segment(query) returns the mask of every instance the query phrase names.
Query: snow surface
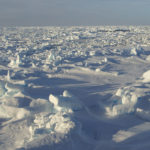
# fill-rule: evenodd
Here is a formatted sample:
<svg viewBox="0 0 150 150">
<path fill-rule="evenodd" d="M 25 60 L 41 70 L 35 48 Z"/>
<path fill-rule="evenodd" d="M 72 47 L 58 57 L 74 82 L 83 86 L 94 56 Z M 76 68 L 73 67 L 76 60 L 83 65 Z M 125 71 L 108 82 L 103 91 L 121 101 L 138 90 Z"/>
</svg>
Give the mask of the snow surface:
<svg viewBox="0 0 150 150">
<path fill-rule="evenodd" d="M 127 150 L 150 150 L 150 145 L 149 141 L 150 135 L 150 40 L 150 27 L 146 26 L 140 27 L 128 26 L 102 26 L 98 27 L 14 27 L 13 28 L 7 27 L 0 28 L 0 150 L 100 150 Z"/>
</svg>

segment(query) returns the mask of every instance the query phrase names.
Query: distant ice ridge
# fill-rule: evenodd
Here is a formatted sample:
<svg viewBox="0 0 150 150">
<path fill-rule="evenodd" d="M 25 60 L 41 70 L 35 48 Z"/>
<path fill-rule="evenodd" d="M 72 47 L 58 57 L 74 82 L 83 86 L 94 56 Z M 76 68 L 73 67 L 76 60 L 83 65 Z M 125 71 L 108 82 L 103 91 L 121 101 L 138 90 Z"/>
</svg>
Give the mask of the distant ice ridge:
<svg viewBox="0 0 150 150">
<path fill-rule="evenodd" d="M 49 66 L 50 67 L 57 66 L 59 63 L 60 65 L 60 63 L 62 59 L 62 57 L 58 55 L 55 55 L 57 54 L 53 51 L 50 51 L 48 55 L 47 53 L 47 57 L 44 63 L 45 63 L 44 66 L 45 67 L 47 68 Z"/>
<path fill-rule="evenodd" d="M 137 46 L 132 48 L 131 51 L 131 55 L 135 55 L 136 56 L 137 55 L 144 54 L 144 50 L 141 46 L 137 45 Z"/>
<path fill-rule="evenodd" d="M 112 99 L 113 103 L 112 101 L 112 106 L 110 107 L 106 107 L 106 112 L 108 116 L 113 117 L 123 114 L 128 113 L 134 112 L 135 110 L 135 106 L 137 102 L 137 97 L 135 93 L 133 92 L 131 92 L 130 88 L 124 88 L 122 89 L 118 89 L 115 95 Z"/>
<path fill-rule="evenodd" d="M 137 45 L 137 46 L 132 47 L 128 49 L 124 49 L 122 53 L 122 55 L 129 56 L 139 56 L 140 54 L 144 54 L 144 50 L 141 46 Z"/>
<path fill-rule="evenodd" d="M 42 109 L 39 113 L 35 114 L 34 120 L 32 124 L 29 128 L 29 129 L 31 136 L 30 141 L 32 141 L 36 139 L 41 137 L 41 138 L 45 135 L 53 136 L 55 134 L 59 134 L 63 139 L 75 126 L 75 124 L 73 120 L 72 119 L 74 111 L 81 110 L 82 108 L 82 106 L 78 99 L 67 91 L 65 91 L 64 90 L 63 95 L 57 96 L 52 95 L 54 94 L 50 94 L 49 99 L 49 103 L 48 101 L 40 100 L 38 102 L 34 101 L 36 102 L 33 104 L 31 104 L 34 109 L 35 106 L 37 110 L 37 106 L 38 107 L 36 103 L 37 103 L 42 106 L 46 110 Z M 59 139 L 61 137 L 58 137 L 55 142 L 56 143 L 60 142 Z"/>
<path fill-rule="evenodd" d="M 46 60 L 46 64 L 50 64 L 54 62 L 56 58 L 55 54 L 53 53 L 55 52 L 50 52 Z"/>
<path fill-rule="evenodd" d="M 9 67 L 14 68 L 18 68 L 20 63 L 21 63 L 21 60 L 19 55 L 19 53 L 15 59 L 11 59 L 10 63 L 8 65 Z"/>
</svg>

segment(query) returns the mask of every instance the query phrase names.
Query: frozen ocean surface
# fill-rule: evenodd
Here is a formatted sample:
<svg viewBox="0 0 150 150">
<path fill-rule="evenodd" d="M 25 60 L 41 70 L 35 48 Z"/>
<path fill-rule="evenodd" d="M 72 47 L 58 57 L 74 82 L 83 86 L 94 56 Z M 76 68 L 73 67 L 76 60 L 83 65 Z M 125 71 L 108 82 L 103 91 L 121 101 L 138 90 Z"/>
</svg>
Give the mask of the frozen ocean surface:
<svg viewBox="0 0 150 150">
<path fill-rule="evenodd" d="M 149 141 L 150 135 L 150 26 L 144 26 L 138 27 L 130 26 L 96 26 L 94 27 L 6 27 L 0 28 L 0 150 L 101 150 L 150 150 L 150 145 Z"/>
</svg>

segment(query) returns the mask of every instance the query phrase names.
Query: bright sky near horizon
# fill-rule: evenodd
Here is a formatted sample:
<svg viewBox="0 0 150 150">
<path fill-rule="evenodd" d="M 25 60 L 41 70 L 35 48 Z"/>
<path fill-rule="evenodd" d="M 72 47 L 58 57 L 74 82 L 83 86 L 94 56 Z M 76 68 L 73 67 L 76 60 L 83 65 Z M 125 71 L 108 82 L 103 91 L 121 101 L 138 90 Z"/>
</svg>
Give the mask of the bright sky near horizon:
<svg viewBox="0 0 150 150">
<path fill-rule="evenodd" d="M 80 25 L 150 25 L 150 0 L 0 0 L 0 26 L 68 26 L 75 25 L 73 26 Z"/>
</svg>

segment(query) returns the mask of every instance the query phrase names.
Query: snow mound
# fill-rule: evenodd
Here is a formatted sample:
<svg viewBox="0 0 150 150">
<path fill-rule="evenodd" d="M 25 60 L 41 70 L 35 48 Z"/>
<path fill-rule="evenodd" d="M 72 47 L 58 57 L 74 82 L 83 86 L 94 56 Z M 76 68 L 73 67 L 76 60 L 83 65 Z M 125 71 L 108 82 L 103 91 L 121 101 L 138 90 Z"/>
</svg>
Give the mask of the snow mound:
<svg viewBox="0 0 150 150">
<path fill-rule="evenodd" d="M 138 108 L 136 110 L 136 115 L 142 119 L 148 121 L 150 121 L 150 111 L 146 111 L 142 109 Z"/>
<path fill-rule="evenodd" d="M 55 113 L 55 111 L 52 104 L 48 101 L 43 99 L 36 99 L 38 100 L 33 100 L 30 104 L 30 106 L 31 110 L 35 112 L 35 113 L 39 112 L 37 113 L 44 112 Z"/>
<path fill-rule="evenodd" d="M 30 112 L 27 110 L 23 108 L 11 107 L 12 106 L 1 105 L 0 108 L 0 118 L 10 118 L 17 119 L 21 119 L 30 115 Z"/>
<path fill-rule="evenodd" d="M 50 94 L 49 99 L 49 101 L 53 104 L 55 108 L 59 110 L 60 109 L 64 110 L 66 109 L 70 109 L 75 111 L 77 110 L 81 110 L 82 108 L 81 102 L 74 96 L 69 93 L 68 91 L 64 91 L 63 94 L 64 95 L 56 96 L 52 94 Z"/>
<path fill-rule="evenodd" d="M 150 82 L 150 70 L 149 70 L 145 72 L 142 77 L 143 78 L 143 82 Z"/>
<path fill-rule="evenodd" d="M 150 62 L 150 56 L 149 54 L 146 58 L 147 61 Z"/>
<path fill-rule="evenodd" d="M 106 112 L 109 117 L 113 117 L 127 113 L 129 113 L 134 112 L 136 103 L 137 103 L 137 98 L 136 94 L 130 91 L 130 89 L 118 89 L 116 93 L 116 95 L 115 100 L 113 97 L 113 103 L 111 107 L 106 107 Z"/>
</svg>

